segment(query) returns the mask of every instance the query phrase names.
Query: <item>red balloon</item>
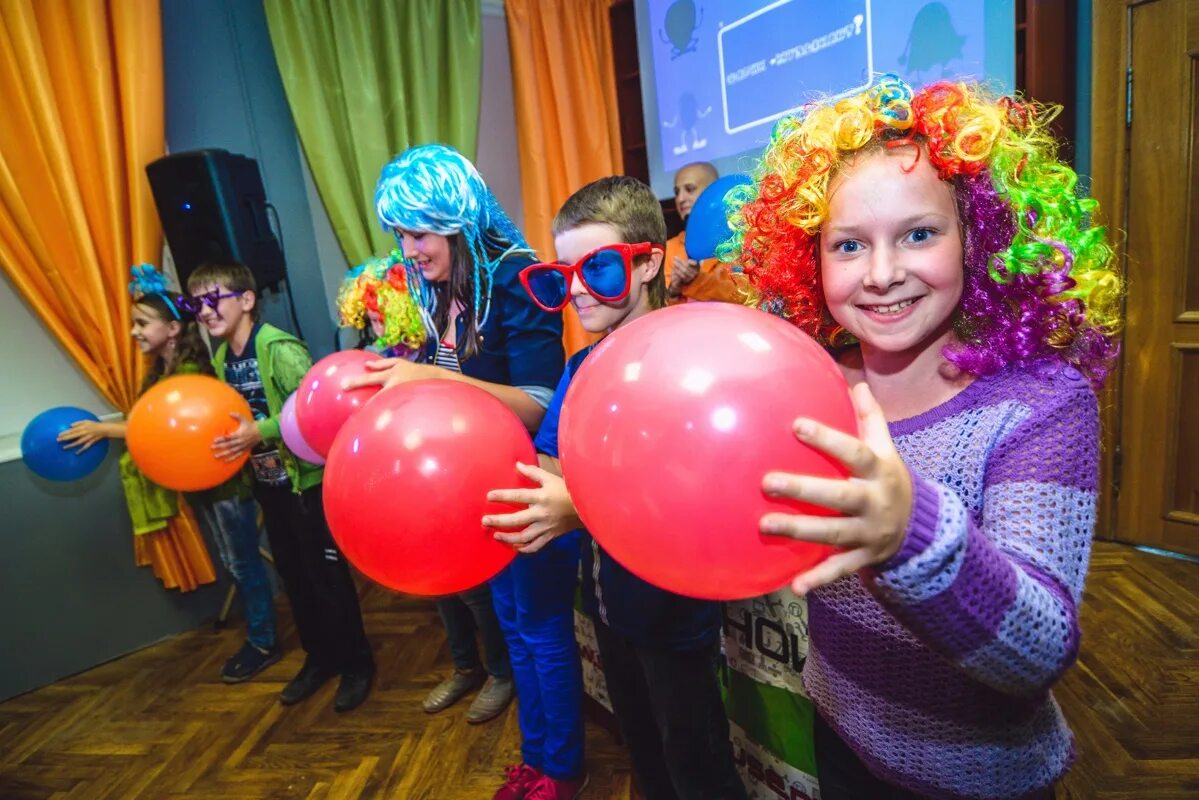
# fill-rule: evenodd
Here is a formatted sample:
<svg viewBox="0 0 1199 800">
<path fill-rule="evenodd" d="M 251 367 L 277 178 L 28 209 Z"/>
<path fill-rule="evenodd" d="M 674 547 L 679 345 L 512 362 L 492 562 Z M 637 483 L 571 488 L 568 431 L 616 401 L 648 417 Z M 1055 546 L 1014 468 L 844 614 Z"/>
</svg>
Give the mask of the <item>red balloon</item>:
<svg viewBox="0 0 1199 800">
<path fill-rule="evenodd" d="M 347 350 L 333 353 L 317 362 L 306 374 L 296 393 L 295 410 L 297 424 L 304 440 L 320 455 L 326 457 L 336 435 L 344 423 L 380 391 L 381 387 L 376 385 L 348 389 L 343 386 L 347 379 L 367 374 L 366 364 L 380 357 L 374 354 L 359 350 Z"/>
<path fill-rule="evenodd" d="M 513 507 L 485 500 L 488 490 L 533 486 L 515 468 L 516 461 L 535 465 L 537 453 L 523 424 L 504 404 L 486 392 L 468 384 L 441 380 L 422 380 L 385 389 L 343 426 L 329 451 L 325 469 L 323 495 L 326 516 L 334 537 L 350 562 L 375 581 L 398 591 L 426 595 L 441 595 L 467 590 L 493 577 L 515 557 L 514 548 L 493 539 L 493 531 L 480 524 L 484 514 L 511 513 Z"/>
<path fill-rule="evenodd" d="M 643 579 L 675 593 L 709 599 L 742 599 L 773 591 L 835 551 L 829 547 L 759 533 L 759 519 L 768 511 L 831 515 L 828 509 L 765 497 L 760 487 L 764 474 L 774 470 L 833 478 L 847 475 L 842 465 L 795 439 L 792 426 L 795 419 L 804 415 L 856 436 L 856 417 L 846 382 L 835 363 L 816 342 L 785 321 L 750 308 L 720 303 L 695 303 L 657 310 L 604 338 L 579 369 L 565 398 L 560 427 L 560 454 L 564 477 L 585 527 L 614 558 Z"/>
</svg>

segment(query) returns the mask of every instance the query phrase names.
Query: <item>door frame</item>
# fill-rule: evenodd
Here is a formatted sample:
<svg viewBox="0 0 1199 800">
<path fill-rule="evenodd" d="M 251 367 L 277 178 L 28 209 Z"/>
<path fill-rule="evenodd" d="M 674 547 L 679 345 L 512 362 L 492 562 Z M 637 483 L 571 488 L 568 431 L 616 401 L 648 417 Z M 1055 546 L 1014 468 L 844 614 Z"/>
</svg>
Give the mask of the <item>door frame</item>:
<svg viewBox="0 0 1199 800">
<path fill-rule="evenodd" d="M 1121 234 L 1127 229 L 1127 174 L 1129 137 L 1128 112 L 1128 69 L 1130 62 L 1129 8 L 1146 0 L 1104 1 L 1093 4 L 1091 97 L 1101 99 L 1092 103 L 1091 146 L 1091 196 L 1099 202 L 1098 220 L 1107 227 L 1116 251 L 1121 274 L 1126 275 L 1127 257 Z M 1116 540 L 1121 469 L 1119 454 L 1121 416 L 1120 399 L 1123 382 L 1124 360 L 1121 356 L 1099 396 L 1101 423 L 1100 457 L 1101 463 L 1100 491 L 1095 539 Z"/>
</svg>

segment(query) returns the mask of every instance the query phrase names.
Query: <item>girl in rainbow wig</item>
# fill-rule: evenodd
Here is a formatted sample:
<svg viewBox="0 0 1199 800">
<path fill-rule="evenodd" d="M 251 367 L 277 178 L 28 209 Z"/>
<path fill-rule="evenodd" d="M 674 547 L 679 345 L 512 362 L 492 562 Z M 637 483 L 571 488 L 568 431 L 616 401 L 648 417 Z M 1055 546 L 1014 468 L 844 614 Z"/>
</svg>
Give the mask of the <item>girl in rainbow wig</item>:
<svg viewBox="0 0 1199 800">
<path fill-rule="evenodd" d="M 1098 411 L 1096 395 L 1117 354 L 1121 285 L 1103 229 L 1091 224 L 1094 202 L 1077 196 L 1075 172 L 1057 159 L 1048 123 L 1056 111 L 1013 97 L 992 97 L 975 84 L 939 83 L 916 92 L 892 75 L 860 94 L 813 105 L 777 124 L 752 184 L 729 196 L 733 231 L 722 256 L 744 267 L 762 308 L 782 315 L 832 349 L 853 388 L 861 439 L 798 419 L 794 435 L 844 464 L 853 479 L 840 481 L 771 472 L 762 481 L 766 494 L 817 503 L 842 513 L 838 517 L 771 514 L 761 518 L 762 532 L 836 545 L 840 552 L 793 581 L 794 592 L 808 596 L 811 642 L 803 679 L 816 709 L 816 756 L 823 800 L 866 797 L 1047 798 L 1073 759 L 1073 741 L 1049 689 L 1077 657 L 1078 615 L 1094 522 L 1098 479 Z"/>
<path fill-rule="evenodd" d="M 386 258 L 375 258 L 348 271 L 339 290 L 337 301 L 339 325 L 365 331 L 369 325 L 373 342 L 366 348 L 385 357 L 411 358 L 416 356 L 424 346 L 427 338 L 426 324 L 419 307 L 413 299 L 409 289 L 409 280 L 420 282 L 419 276 L 408 276 L 408 269 L 398 251 L 394 251 Z"/>
<path fill-rule="evenodd" d="M 564 364 L 561 317 L 539 309 L 519 283 L 519 271 L 535 261 L 533 252 L 500 205 L 473 164 L 459 152 L 442 144 L 412 147 L 383 167 L 375 192 L 376 212 L 384 228 L 394 234 L 408 269 L 408 283 L 428 329 L 428 343 L 415 363 L 394 358 L 375 363 L 378 373 L 366 378 L 388 386 L 429 377 L 465 381 L 485 390 L 507 405 L 530 430 L 536 430 L 561 376 Z M 520 720 L 527 740 L 548 750 L 555 741 L 568 741 L 570 761 L 582 768 L 582 723 L 578 708 L 581 688 L 562 698 L 538 697 L 531 684 L 542 665 L 534 662 L 518 629 L 515 582 L 542 584 L 549 579 L 575 582 L 579 552 L 573 550 L 573 564 L 559 564 L 547 549 L 532 556 L 521 556 L 488 585 L 438 600 L 438 609 L 445 623 L 455 670 L 425 698 L 424 709 L 432 714 L 444 709 L 483 684 L 466 716 L 468 722 L 481 722 L 499 715 L 513 696 L 514 682 L 521 694 Z M 573 676 L 579 672 L 577 649 L 573 647 L 573 610 L 567 609 L 568 622 L 559 627 L 571 640 L 566 668 Z M 481 662 L 475 639 L 476 628 L 484 641 L 485 663 Z M 545 721 L 564 705 L 567 719 Z M 535 472 L 538 467 L 521 465 L 520 469 Z M 555 726 L 569 730 L 560 735 Z"/>
</svg>

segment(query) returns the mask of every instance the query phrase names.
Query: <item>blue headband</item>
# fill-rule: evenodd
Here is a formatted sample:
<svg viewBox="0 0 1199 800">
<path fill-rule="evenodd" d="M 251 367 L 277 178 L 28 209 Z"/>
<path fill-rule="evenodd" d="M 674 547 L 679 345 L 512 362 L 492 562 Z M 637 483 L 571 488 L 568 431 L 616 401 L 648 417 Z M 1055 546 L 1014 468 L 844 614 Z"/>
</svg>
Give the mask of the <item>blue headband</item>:
<svg viewBox="0 0 1199 800">
<path fill-rule="evenodd" d="M 474 263 L 474 314 L 478 327 L 484 325 L 490 309 L 492 278 L 500 262 L 510 254 L 518 252 L 533 254 L 533 250 L 500 205 L 473 164 L 459 152 L 445 145 L 434 144 L 411 147 L 383 167 L 375 192 L 376 213 L 384 229 L 390 231 L 426 232 L 446 236 L 463 233 Z M 500 254 L 492 259 L 488 257 L 488 248 Z"/>
<path fill-rule="evenodd" d="M 156 270 L 155 266 L 148 264 L 143 264 L 130 268 L 133 278 L 128 287 L 131 295 L 135 298 L 150 295 L 156 295 L 162 298 L 176 320 L 183 321 L 176 302 L 169 291 L 164 276 Z"/>
</svg>

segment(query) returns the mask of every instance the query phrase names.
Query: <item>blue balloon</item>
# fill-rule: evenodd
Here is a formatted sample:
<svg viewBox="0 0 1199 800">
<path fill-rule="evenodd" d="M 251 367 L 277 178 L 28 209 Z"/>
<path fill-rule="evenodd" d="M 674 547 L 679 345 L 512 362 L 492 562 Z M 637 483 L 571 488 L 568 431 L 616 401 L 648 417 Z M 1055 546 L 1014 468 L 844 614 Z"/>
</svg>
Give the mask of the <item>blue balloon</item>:
<svg viewBox="0 0 1199 800">
<path fill-rule="evenodd" d="M 728 224 L 724 199 L 729 190 L 736 186 L 751 183 L 753 179 L 743 174 L 733 174 L 719 178 L 703 190 L 694 203 L 686 224 L 685 247 L 688 257 L 694 260 L 703 260 L 715 257 L 717 246 L 733 236 Z"/>
<path fill-rule="evenodd" d="M 57 439 L 58 435 L 68 429 L 74 423 L 81 420 L 100 421 L 96 415 L 83 409 L 71 407 L 56 407 L 43 412 L 35 417 L 26 427 L 21 438 L 21 451 L 23 460 L 30 470 L 45 479 L 55 481 L 71 481 L 85 477 L 99 467 L 108 453 L 109 443 L 107 439 L 102 439 L 82 453 L 65 448 Z"/>
</svg>

